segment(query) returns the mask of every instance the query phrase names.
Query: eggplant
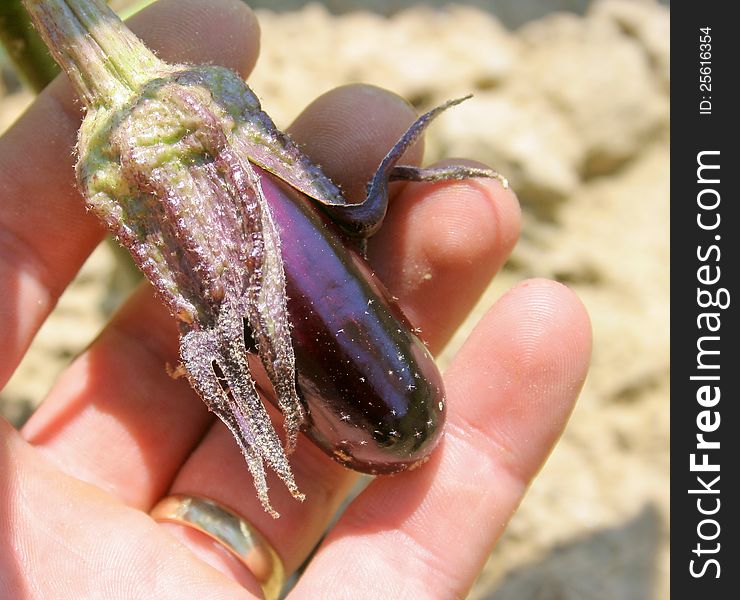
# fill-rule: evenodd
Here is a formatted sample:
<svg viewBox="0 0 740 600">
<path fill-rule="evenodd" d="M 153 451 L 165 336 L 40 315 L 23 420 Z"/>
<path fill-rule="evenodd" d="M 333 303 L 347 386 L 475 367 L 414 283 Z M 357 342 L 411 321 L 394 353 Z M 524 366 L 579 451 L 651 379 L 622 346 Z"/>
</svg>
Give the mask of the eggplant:
<svg viewBox="0 0 740 600">
<path fill-rule="evenodd" d="M 263 508 L 277 517 L 268 499 L 265 465 L 274 470 L 295 498 L 302 499 L 286 456 L 295 449 L 299 430 L 343 465 L 370 473 L 388 473 L 420 464 L 439 440 L 445 412 L 444 388 L 434 361 L 394 301 L 356 249 L 383 224 L 390 180 L 429 181 L 499 176 L 495 171 L 458 166 L 433 169 L 398 166 L 399 159 L 437 114 L 464 99 L 453 100 L 422 115 L 387 153 L 368 185 L 365 202 L 350 204 L 338 188 L 263 111 L 257 98 L 236 73 L 217 66 L 172 65 L 159 60 L 100 0 L 24 0 L 27 10 L 58 63 L 65 70 L 85 109 L 77 146 L 77 179 L 86 203 L 130 254 L 179 325 L 181 366 L 193 388 L 233 434 L 245 458 Z M 250 372 L 248 348 L 255 352 L 273 387 L 273 399 L 284 416 L 285 443 L 276 434 Z"/>
<path fill-rule="evenodd" d="M 398 305 L 365 261 L 333 222 L 309 199 L 278 179 L 264 172 L 260 182 L 279 229 L 287 287 L 288 311 L 293 326 L 291 333 L 296 358 L 298 390 L 308 412 L 304 432 L 326 453 L 352 469 L 373 474 L 395 472 L 418 464 L 426 458 L 440 437 L 446 406 L 441 376 L 429 351 L 419 339 Z"/>
</svg>

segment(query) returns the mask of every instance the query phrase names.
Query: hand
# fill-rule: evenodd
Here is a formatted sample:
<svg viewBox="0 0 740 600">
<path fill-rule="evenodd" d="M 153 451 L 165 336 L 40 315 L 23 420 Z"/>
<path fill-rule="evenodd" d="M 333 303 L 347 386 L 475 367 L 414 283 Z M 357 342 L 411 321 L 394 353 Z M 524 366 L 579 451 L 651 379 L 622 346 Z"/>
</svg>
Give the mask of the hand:
<svg viewBox="0 0 740 600">
<path fill-rule="evenodd" d="M 291 460 L 296 479 L 308 500 L 296 503 L 281 485 L 273 485 L 271 497 L 282 517 L 275 521 L 263 511 L 253 492 L 250 475 L 230 433 L 208 413 L 186 382 L 169 378 L 163 365 L 178 362 L 175 324 L 142 284 L 93 344 L 70 366 L 20 433 L 0 420 L 0 598 L 34 598 L 247 598 L 260 593 L 251 574 L 220 547 L 193 530 L 155 523 L 147 513 L 163 495 L 184 492 L 208 496 L 235 510 L 264 534 L 292 572 L 306 559 L 358 476 L 330 460 L 303 438 Z M 449 409 L 445 437 L 429 462 L 415 471 L 376 479 L 353 501 L 318 550 L 290 597 L 402 597 L 440 598 L 463 597 L 563 428 L 587 371 L 591 333 L 583 307 L 570 291 L 556 283 L 538 280 L 522 283 L 498 301 L 476 327 L 445 375 Z M 60 79 L 50 86 L 0 142 L 0 282 L 0 382 L 5 383 L 65 286 L 103 235 L 100 225 L 86 212 L 73 184 L 72 148 L 80 118 L 67 84 Z M 398 186 L 382 231 L 370 241 L 369 256 L 376 269 L 435 352 L 445 344 L 511 250 L 518 235 L 519 209 L 514 195 L 491 180 Z M 390 93 L 366 86 L 349 86 L 320 97 L 297 119 L 290 132 L 352 197 L 362 198 L 363 186 L 386 151 L 414 117 L 410 108 Z M 167 60 L 226 64 L 247 75 L 257 57 L 258 30 L 253 16 L 240 2 L 228 1 L 164 0 L 133 19 L 133 28 Z M 418 147 L 409 160 L 421 160 Z"/>
</svg>

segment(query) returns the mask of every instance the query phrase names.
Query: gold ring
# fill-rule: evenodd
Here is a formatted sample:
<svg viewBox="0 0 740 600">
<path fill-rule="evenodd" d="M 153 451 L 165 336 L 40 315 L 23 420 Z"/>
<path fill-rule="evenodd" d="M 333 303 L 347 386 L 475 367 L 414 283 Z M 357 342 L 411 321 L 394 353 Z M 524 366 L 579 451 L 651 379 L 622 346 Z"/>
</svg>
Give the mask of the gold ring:
<svg viewBox="0 0 740 600">
<path fill-rule="evenodd" d="M 237 514 L 209 499 L 190 495 L 173 495 L 164 498 L 151 510 L 150 515 L 154 520 L 181 524 L 196 529 L 218 542 L 235 557 L 254 575 L 262 589 L 265 600 L 276 600 L 279 596 L 285 581 L 285 574 L 282 561 L 274 549 L 256 529 Z"/>
</svg>

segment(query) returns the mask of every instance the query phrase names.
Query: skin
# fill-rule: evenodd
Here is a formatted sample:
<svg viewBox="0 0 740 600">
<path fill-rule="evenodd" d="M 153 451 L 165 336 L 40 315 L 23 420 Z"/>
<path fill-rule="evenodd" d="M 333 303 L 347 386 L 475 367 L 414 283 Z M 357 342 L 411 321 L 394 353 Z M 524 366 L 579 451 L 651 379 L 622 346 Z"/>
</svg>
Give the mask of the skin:
<svg viewBox="0 0 740 600">
<path fill-rule="evenodd" d="M 25 598 L 89 597 L 240 598 L 260 597 L 253 576 L 217 545 L 184 527 L 154 523 L 146 514 L 163 495 L 181 492 L 206 495 L 232 508 L 261 530 L 293 572 L 306 558 L 358 476 L 334 463 L 303 438 L 291 459 L 297 482 L 308 499 L 300 505 L 273 479 L 272 498 L 282 517 L 274 521 L 260 507 L 241 456 L 229 432 L 209 414 L 185 381 L 168 378 L 163 365 L 178 361 L 175 322 L 153 299 L 149 288 L 142 284 L 80 358 L 75 359 L 21 432 L 0 419 L 0 597 Z M 590 352 L 590 325 L 583 306 L 570 290 L 554 282 L 534 279 L 518 285 L 501 298 L 480 321 L 445 374 L 449 405 L 446 435 L 428 463 L 414 471 L 376 479 L 351 504 L 318 549 L 290 598 L 463 597 L 564 427 L 585 376 Z M 80 117 L 67 83 L 58 79 L 0 141 L 0 382 L 5 383 L 59 296 L 104 233 L 87 213 L 74 187 L 71 149 Z M 436 352 L 440 350 L 509 254 L 518 236 L 520 212 L 515 196 L 492 180 L 397 186 L 384 227 L 369 243 L 370 261 Z M 414 117 L 411 110 L 400 98 L 374 87 L 350 86 L 331 91 L 310 105 L 289 130 L 312 158 L 355 199 L 387 149 Z M 254 17 L 242 3 L 231 1 L 162 0 L 132 21 L 132 28 L 166 60 L 222 63 L 247 76 L 257 58 L 259 33 Z M 407 162 L 419 163 L 422 148 L 410 150 Z"/>
</svg>

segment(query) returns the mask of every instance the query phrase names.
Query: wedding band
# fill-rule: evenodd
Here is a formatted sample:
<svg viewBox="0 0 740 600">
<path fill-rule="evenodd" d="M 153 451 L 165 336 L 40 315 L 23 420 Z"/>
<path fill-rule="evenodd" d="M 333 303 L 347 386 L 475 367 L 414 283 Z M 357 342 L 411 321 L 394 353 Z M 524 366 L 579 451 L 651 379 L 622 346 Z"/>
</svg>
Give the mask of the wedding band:
<svg viewBox="0 0 740 600">
<path fill-rule="evenodd" d="M 262 589 L 265 600 L 277 600 L 285 581 L 284 567 L 280 558 L 274 549 L 254 527 L 234 512 L 207 498 L 187 495 L 174 495 L 163 498 L 150 512 L 150 516 L 156 521 L 177 523 L 198 530 L 219 543 L 243 564 L 255 577 Z"/>
</svg>

